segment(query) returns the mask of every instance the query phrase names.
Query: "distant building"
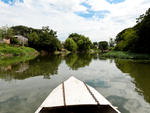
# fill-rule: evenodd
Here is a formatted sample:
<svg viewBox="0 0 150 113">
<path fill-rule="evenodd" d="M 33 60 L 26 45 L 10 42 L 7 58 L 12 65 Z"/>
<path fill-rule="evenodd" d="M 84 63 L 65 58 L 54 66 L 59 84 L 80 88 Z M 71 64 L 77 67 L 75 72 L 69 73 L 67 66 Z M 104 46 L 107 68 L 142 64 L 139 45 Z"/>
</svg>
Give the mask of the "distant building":
<svg viewBox="0 0 150 113">
<path fill-rule="evenodd" d="M 0 43 L 6 44 L 10 44 L 10 39 L 2 39 L 1 41 L 0 39 Z"/>
<path fill-rule="evenodd" d="M 22 46 L 27 45 L 28 45 L 28 38 L 25 37 L 21 35 L 15 35 L 14 37 L 18 40 L 19 44 L 24 45 Z"/>
</svg>

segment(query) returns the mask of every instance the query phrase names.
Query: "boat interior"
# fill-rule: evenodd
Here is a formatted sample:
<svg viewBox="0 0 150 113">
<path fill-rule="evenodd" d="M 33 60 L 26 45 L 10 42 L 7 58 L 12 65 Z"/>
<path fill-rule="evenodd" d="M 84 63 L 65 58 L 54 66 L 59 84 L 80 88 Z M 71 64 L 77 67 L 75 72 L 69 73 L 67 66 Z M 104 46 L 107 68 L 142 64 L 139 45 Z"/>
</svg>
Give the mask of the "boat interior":
<svg viewBox="0 0 150 113">
<path fill-rule="evenodd" d="M 38 113 L 119 113 L 110 106 L 108 105 L 75 105 L 73 106 L 68 106 L 54 107 L 50 107 L 52 108 L 46 107 L 42 108 L 40 112 Z"/>
</svg>

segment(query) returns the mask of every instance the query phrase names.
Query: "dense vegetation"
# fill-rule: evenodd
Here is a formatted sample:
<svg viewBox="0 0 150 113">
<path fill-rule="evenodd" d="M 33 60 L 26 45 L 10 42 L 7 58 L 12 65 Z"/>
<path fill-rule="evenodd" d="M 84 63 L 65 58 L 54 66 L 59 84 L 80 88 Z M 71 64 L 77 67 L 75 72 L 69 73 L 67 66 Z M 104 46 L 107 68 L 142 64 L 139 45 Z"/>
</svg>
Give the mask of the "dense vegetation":
<svg viewBox="0 0 150 113">
<path fill-rule="evenodd" d="M 75 41 L 71 38 L 67 38 L 69 39 L 66 39 L 64 46 L 67 50 L 75 52 L 76 50 L 77 52 L 77 45 Z"/>
<path fill-rule="evenodd" d="M 14 36 L 15 35 L 21 35 L 27 38 L 28 38 L 28 46 L 36 49 L 40 51 L 40 50 L 44 50 L 50 52 L 57 51 L 55 50 L 60 50 L 61 48 L 61 44 L 59 40 L 57 38 L 56 32 L 50 29 L 48 28 L 50 27 L 42 27 L 42 29 L 36 29 L 24 26 L 14 26 L 12 27 L 1 27 L 0 30 L 0 37 L 1 41 L 3 39 L 10 39 L 12 45 L 13 44 L 18 44 L 18 42 Z"/>
<path fill-rule="evenodd" d="M 64 44 L 65 49 L 66 49 L 73 52 L 77 51 L 80 52 L 89 52 L 91 50 L 95 50 L 93 51 L 100 50 L 103 52 L 103 51 L 108 49 L 109 46 L 107 41 L 94 42 L 92 43 L 93 42 L 89 39 L 90 38 L 83 35 L 75 33 L 73 33 L 69 35 Z"/>
<path fill-rule="evenodd" d="M 71 33 L 65 42 L 64 47 L 69 50 L 69 47 L 71 47 L 70 51 L 71 49 L 71 51 L 75 51 L 75 50 L 83 52 L 84 51 L 89 51 L 91 48 L 92 42 L 88 39 L 90 38 L 83 36 L 85 35 L 81 35 L 76 33 L 72 33 L 72 35 Z"/>
<path fill-rule="evenodd" d="M 44 50 L 50 52 L 57 51 L 55 50 L 60 50 L 61 48 L 61 44 L 59 40 L 57 38 L 57 33 L 54 31 L 50 29 L 48 28 L 50 27 L 42 27 L 42 29 L 38 29 L 30 28 L 23 26 L 16 26 L 11 28 L 13 29 L 13 30 L 15 34 L 23 35 L 24 36 L 28 38 L 28 46 L 36 49 L 40 51 L 40 50 Z"/>
<path fill-rule="evenodd" d="M 93 44 L 89 38 L 83 35 L 75 33 L 70 34 L 64 43 L 62 45 L 61 43 L 58 39 L 57 37 L 57 33 L 48 27 L 42 27 L 42 29 L 35 29 L 30 27 L 22 26 L 15 26 L 11 27 L 4 27 L 0 28 L 0 39 L 10 39 L 12 45 L 17 45 L 19 44 L 18 40 L 13 36 L 17 35 L 21 35 L 27 38 L 28 38 L 28 45 L 26 45 L 39 51 L 43 50 L 48 52 L 61 51 L 63 47 L 68 50 L 72 52 L 88 52 L 91 50 L 103 50 L 101 51 L 108 49 L 108 44 L 106 41 L 98 42 L 94 42 Z"/>
<path fill-rule="evenodd" d="M 141 15 L 138 19 L 137 17 L 137 23 L 134 27 L 130 28 L 128 28 L 124 30 L 118 34 L 115 40 L 117 45 L 115 46 L 115 50 L 124 51 L 128 51 L 138 53 L 148 53 L 149 55 L 150 51 L 150 37 L 149 39 L 150 33 L 150 9 L 148 9 L 145 14 Z"/>
<path fill-rule="evenodd" d="M 98 46 L 101 51 L 102 49 L 102 53 L 103 51 L 108 49 L 108 42 L 106 41 L 102 41 L 98 43 Z"/>
</svg>

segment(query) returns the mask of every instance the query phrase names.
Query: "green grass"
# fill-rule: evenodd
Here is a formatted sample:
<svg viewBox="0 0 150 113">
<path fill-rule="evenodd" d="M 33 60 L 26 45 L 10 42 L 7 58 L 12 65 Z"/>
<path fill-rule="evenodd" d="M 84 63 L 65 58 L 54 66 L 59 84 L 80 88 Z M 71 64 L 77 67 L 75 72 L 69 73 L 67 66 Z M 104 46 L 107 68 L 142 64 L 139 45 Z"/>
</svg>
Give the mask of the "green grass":
<svg viewBox="0 0 150 113">
<path fill-rule="evenodd" d="M 35 58 L 38 54 L 38 53 L 35 49 L 27 47 L 20 46 L 18 47 L 10 45 L 2 44 L 0 44 L 0 65 L 6 65 L 16 63 L 21 62 Z"/>
<path fill-rule="evenodd" d="M 150 59 L 150 54 L 144 54 L 134 53 L 119 51 L 111 51 L 107 53 L 105 53 L 101 56 L 103 57 L 114 58 L 129 59 Z"/>
<path fill-rule="evenodd" d="M 35 54 L 36 52 L 36 50 L 32 48 L 20 46 L 19 47 L 10 45 L 2 44 L 0 44 L 0 57 L 5 57 L 9 56 L 7 57 L 16 56 L 22 56 L 31 54 Z"/>
</svg>

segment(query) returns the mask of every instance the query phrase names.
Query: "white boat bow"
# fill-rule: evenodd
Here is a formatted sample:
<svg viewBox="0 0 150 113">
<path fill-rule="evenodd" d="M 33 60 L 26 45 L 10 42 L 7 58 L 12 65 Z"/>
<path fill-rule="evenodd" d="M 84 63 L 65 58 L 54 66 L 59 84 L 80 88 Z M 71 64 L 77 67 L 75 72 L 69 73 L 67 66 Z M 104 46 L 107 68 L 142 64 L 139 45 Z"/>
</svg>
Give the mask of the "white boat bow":
<svg viewBox="0 0 150 113">
<path fill-rule="evenodd" d="M 94 110 L 96 106 L 99 108 L 97 109 L 101 112 L 95 112 L 93 111 L 93 113 L 120 113 L 108 100 L 97 91 L 95 89 L 81 81 L 72 76 L 67 80 L 65 81 L 54 89 L 45 100 L 37 110 L 35 113 L 59 113 L 57 110 L 58 109 L 62 109 L 58 111 L 61 111 L 65 109 L 74 109 L 74 106 L 76 110 L 78 109 L 77 106 L 80 106 L 80 110 L 82 108 L 84 111 L 84 106 L 86 110 L 87 109 L 91 109 L 90 107 L 90 106 L 94 108 L 94 109 L 91 110 Z M 77 113 L 78 112 L 72 111 L 73 113 Z M 48 112 L 43 112 L 45 111 L 50 111 Z M 64 113 L 66 113 L 66 112 L 62 112 Z M 56 111 L 58 112 L 53 112 Z M 68 111 L 67 113 L 69 113 Z M 104 111 L 105 110 L 107 111 Z"/>
</svg>

